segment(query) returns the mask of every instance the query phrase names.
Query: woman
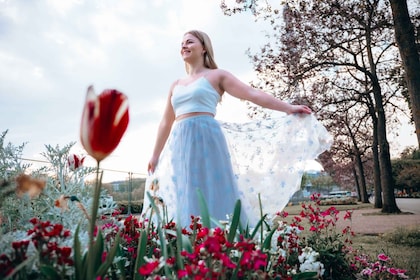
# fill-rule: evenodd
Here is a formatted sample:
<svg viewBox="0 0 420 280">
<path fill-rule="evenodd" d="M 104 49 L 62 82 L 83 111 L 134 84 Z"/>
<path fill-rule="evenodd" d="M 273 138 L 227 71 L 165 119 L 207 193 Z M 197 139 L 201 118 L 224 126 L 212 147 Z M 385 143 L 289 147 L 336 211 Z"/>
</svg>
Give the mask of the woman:
<svg viewBox="0 0 420 280">
<path fill-rule="evenodd" d="M 225 137 L 226 130 L 232 135 L 231 141 L 243 137 L 244 150 L 250 149 L 245 140 L 251 138 L 251 125 L 236 125 L 222 124 L 215 120 L 216 106 L 225 92 L 235 97 L 249 101 L 266 108 L 291 114 L 311 114 L 310 108 L 304 105 L 292 105 L 243 83 L 230 73 L 217 67 L 210 39 L 204 32 L 194 30 L 185 33 L 181 47 L 181 55 L 185 63 L 187 76 L 176 81 L 171 85 L 163 118 L 160 124 L 154 149 L 148 167 L 149 174 L 159 178 L 159 193 L 168 210 L 168 216 L 183 226 L 188 226 L 191 221 L 191 215 L 200 216 L 200 208 L 196 189 L 200 189 L 206 200 L 210 216 L 216 220 L 226 220 L 231 213 L 237 200 L 241 199 L 243 207 L 242 222 L 249 222 L 252 226 L 258 219 L 257 212 L 252 210 L 258 205 L 258 195 L 263 188 L 278 188 L 274 185 L 256 186 L 270 182 L 276 182 L 275 161 L 268 169 L 268 173 L 275 175 L 268 182 L 264 173 L 263 178 L 251 170 L 247 161 L 254 162 L 257 153 L 251 152 L 240 159 L 231 152 L 239 147 L 229 143 L 230 151 Z M 288 194 L 278 206 L 280 211 L 295 190 L 294 186 L 289 188 Z M 257 134 L 262 131 L 261 123 L 258 124 Z M 275 205 L 278 198 L 271 197 Z M 231 164 L 236 161 L 242 165 Z M 255 168 L 263 167 L 264 163 Z M 278 165 L 276 171 L 281 169 Z"/>
</svg>

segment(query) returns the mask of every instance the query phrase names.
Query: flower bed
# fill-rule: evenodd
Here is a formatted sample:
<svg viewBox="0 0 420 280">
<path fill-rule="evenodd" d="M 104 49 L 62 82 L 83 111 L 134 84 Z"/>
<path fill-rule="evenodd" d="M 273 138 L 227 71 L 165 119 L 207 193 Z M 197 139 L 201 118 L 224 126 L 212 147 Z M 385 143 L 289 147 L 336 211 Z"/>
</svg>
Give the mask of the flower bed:
<svg viewBox="0 0 420 280">
<path fill-rule="evenodd" d="M 115 90 L 107 90 L 97 97 L 93 92 L 93 88 L 89 86 L 82 118 L 81 141 L 86 150 L 97 162 L 96 169 L 82 167 L 84 157 L 69 155 L 70 145 L 63 148 L 46 146 L 48 151 L 44 155 L 52 165 L 51 169 L 44 168 L 30 174 L 23 174 L 24 169 L 16 159 L 23 146 L 3 152 L 4 132 L 1 138 L 2 154 L 13 158 L 3 161 L 15 163 L 1 170 L 5 179 L 15 172 L 16 197 L 7 188 L 7 195 L 0 197 L 2 228 L 0 247 L 0 279 L 221 279 L 407 279 L 404 270 L 393 267 L 391 259 L 383 254 L 378 255 L 378 259 L 372 260 L 351 247 L 353 234 L 350 225 L 338 232 L 336 228 L 339 212 L 333 205 L 324 211 L 320 209 L 321 202 L 319 194 L 312 194 L 310 203 L 303 203 L 301 213 L 293 217 L 291 223 L 283 222 L 288 213 L 279 211 L 274 218 L 263 215 L 254 229 L 240 223 L 241 201 L 232 206 L 233 214 L 228 222 L 217 222 L 217 227 L 210 227 L 210 217 L 205 209 L 201 217 L 191 217 L 191 226 L 183 228 L 159 213 L 164 213 L 164 202 L 160 200 L 160 209 L 151 197 L 153 210 L 142 216 L 129 216 L 123 219 L 116 203 L 102 188 L 100 162 L 116 148 L 128 124 L 128 112 L 127 97 Z M 93 184 L 87 185 L 84 177 L 93 173 L 97 176 Z M 352 212 L 347 210 L 344 218 L 350 222 Z M 310 225 L 305 228 L 302 224 L 304 220 Z M 201 196 L 204 210 L 205 201 Z"/>
</svg>

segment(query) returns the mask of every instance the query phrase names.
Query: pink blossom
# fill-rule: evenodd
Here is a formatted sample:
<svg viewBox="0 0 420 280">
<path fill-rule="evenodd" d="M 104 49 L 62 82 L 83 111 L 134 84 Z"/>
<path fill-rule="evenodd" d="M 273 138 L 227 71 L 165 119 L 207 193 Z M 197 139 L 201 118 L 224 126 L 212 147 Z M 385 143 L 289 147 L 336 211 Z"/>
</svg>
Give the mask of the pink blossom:
<svg viewBox="0 0 420 280">
<path fill-rule="evenodd" d="M 361 273 L 362 275 L 371 276 L 373 272 L 372 269 L 368 268 L 366 268 L 362 270 Z"/>
<path fill-rule="evenodd" d="M 378 259 L 381 261 L 382 261 L 386 262 L 390 260 L 390 258 L 384 254 L 382 253 L 378 255 Z"/>
</svg>

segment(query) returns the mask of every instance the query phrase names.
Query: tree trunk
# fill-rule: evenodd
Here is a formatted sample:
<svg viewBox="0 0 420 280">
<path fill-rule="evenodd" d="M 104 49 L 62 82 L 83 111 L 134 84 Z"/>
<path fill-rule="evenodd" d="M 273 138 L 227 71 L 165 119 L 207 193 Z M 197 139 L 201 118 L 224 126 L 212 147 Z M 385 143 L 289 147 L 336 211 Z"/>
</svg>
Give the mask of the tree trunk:
<svg viewBox="0 0 420 280">
<path fill-rule="evenodd" d="M 358 174 L 357 174 L 355 165 L 353 165 L 352 168 L 353 174 L 355 181 L 357 194 L 358 198 L 358 199 L 356 200 L 361 201 L 361 193 L 359 181 Z"/>
<path fill-rule="evenodd" d="M 376 132 L 374 132 L 374 137 L 372 150 L 373 154 L 373 183 L 374 181 L 373 190 L 373 196 L 374 200 L 373 205 L 374 208 L 382 208 L 382 196 L 381 175 L 381 171 L 379 166 L 379 162 L 378 141 L 378 137 Z"/>
<path fill-rule="evenodd" d="M 366 182 L 363 165 L 361 157 L 359 151 L 355 151 L 356 167 L 357 170 L 359 174 L 360 182 L 360 183 L 361 203 L 369 203 L 366 189 Z"/>
<path fill-rule="evenodd" d="M 381 90 L 377 79 L 374 79 L 373 84 L 373 90 L 375 99 L 375 103 L 378 119 L 377 127 L 378 135 L 379 161 L 380 170 L 381 178 L 381 185 L 383 193 L 383 201 L 382 212 L 387 213 L 400 213 L 401 211 L 397 206 L 394 192 L 395 186 L 394 181 L 392 175 L 392 168 L 389 149 L 389 146 L 386 135 L 386 120 L 382 100 Z"/>
<path fill-rule="evenodd" d="M 382 212 L 387 213 L 397 213 L 401 212 L 397 206 L 394 193 L 395 186 L 392 174 L 392 169 L 389 148 L 389 144 L 387 140 L 386 127 L 386 120 L 383 102 L 382 92 L 377 75 L 376 66 L 373 58 L 371 40 L 371 34 L 368 29 L 366 33 L 367 52 L 370 69 L 370 76 L 375 104 L 375 110 L 377 118 L 377 134 L 379 157 L 379 168 L 381 176 L 381 184 L 383 196 L 383 201 Z"/>
<path fill-rule="evenodd" d="M 373 134 L 373 141 L 372 148 L 373 158 L 373 162 L 374 168 L 373 166 L 374 178 L 374 208 L 382 208 L 383 205 L 381 180 L 381 176 L 379 160 L 378 141 L 378 137 L 377 118 L 375 114 L 372 118 L 373 120 L 373 125 L 374 129 Z"/>
<path fill-rule="evenodd" d="M 419 55 L 415 41 L 414 28 L 409 16 L 407 4 L 407 1 L 403 0 L 390 0 L 390 1 L 394 23 L 394 27 L 396 42 L 398 46 L 404 69 L 408 92 L 410 97 L 412 115 L 415 125 L 419 149 L 420 147 L 420 62 Z"/>
</svg>

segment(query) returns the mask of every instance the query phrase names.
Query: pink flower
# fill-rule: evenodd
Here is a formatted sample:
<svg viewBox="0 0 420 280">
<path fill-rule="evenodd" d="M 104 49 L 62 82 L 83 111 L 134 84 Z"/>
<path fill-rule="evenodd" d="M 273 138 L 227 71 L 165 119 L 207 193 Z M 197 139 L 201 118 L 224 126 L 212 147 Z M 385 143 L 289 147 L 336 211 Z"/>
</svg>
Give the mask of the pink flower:
<svg viewBox="0 0 420 280">
<path fill-rule="evenodd" d="M 74 171 L 81 167 L 83 164 L 85 157 L 83 157 L 73 154 L 72 154 L 68 156 L 67 161 L 68 167 L 69 165 L 70 170 Z"/>
<path fill-rule="evenodd" d="M 407 279 L 408 277 L 406 274 L 405 276 L 406 270 L 402 269 L 394 268 L 388 268 L 387 271 L 388 272 L 393 275 L 396 275 L 400 277 L 398 278 Z"/>
<path fill-rule="evenodd" d="M 362 275 L 371 276 L 373 272 L 372 269 L 368 268 L 366 268 L 362 270 L 361 273 Z"/>
<path fill-rule="evenodd" d="M 378 255 L 378 260 L 386 262 L 390 260 L 390 258 L 384 254 L 382 253 Z"/>
<path fill-rule="evenodd" d="M 128 103 L 127 97 L 122 93 L 114 89 L 110 89 L 104 90 L 98 97 L 94 92 L 93 86 L 88 87 L 85 104 L 82 116 L 81 127 L 81 142 L 86 151 L 99 162 L 108 156 L 116 148 L 127 128 L 129 120 Z"/>
</svg>

